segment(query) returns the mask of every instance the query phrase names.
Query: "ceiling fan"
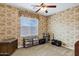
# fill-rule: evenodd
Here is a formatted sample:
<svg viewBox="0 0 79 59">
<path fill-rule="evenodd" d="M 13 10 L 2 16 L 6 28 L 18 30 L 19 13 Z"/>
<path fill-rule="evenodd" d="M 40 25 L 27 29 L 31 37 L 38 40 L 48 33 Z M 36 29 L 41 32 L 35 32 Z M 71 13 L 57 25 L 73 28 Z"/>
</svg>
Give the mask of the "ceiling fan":
<svg viewBox="0 0 79 59">
<path fill-rule="evenodd" d="M 39 4 L 41 5 L 32 5 L 35 7 L 39 7 L 39 8 L 36 12 L 35 10 L 36 14 L 38 12 L 42 9 L 44 9 L 45 13 L 49 13 L 48 12 L 47 8 L 56 8 L 56 5 L 47 5 L 44 3 Z"/>
</svg>

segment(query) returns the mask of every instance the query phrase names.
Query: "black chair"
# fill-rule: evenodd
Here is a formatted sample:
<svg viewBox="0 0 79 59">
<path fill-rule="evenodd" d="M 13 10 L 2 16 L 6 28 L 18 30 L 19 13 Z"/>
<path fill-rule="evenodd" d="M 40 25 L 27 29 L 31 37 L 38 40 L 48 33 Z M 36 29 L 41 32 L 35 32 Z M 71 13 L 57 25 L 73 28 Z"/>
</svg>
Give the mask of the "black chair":
<svg viewBox="0 0 79 59">
<path fill-rule="evenodd" d="M 62 45 L 62 42 L 58 40 L 54 40 L 56 39 L 52 40 L 51 44 L 53 45 L 60 46 Z"/>
</svg>

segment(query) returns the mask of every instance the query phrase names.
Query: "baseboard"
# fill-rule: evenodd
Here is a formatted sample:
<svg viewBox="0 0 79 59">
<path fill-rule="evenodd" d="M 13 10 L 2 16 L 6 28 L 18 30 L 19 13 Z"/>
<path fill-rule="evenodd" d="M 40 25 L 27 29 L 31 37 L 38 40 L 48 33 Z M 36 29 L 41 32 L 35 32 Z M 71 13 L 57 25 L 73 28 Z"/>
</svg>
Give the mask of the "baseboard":
<svg viewBox="0 0 79 59">
<path fill-rule="evenodd" d="M 73 50 L 75 49 L 72 47 L 66 47 Z"/>
<path fill-rule="evenodd" d="M 75 48 L 68 45 L 62 42 L 62 47 L 68 48 L 69 49 L 74 50 Z"/>
<path fill-rule="evenodd" d="M 72 50 L 74 50 L 74 48 L 69 46 L 61 46 Z"/>
<path fill-rule="evenodd" d="M 18 48 L 23 48 L 23 46 L 18 46 Z"/>
</svg>

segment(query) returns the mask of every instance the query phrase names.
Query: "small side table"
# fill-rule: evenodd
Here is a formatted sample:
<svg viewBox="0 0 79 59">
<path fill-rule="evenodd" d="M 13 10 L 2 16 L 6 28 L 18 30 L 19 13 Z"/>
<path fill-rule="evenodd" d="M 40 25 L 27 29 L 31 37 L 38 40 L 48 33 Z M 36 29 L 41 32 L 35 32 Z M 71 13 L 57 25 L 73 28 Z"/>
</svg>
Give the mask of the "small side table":
<svg viewBox="0 0 79 59">
<path fill-rule="evenodd" d="M 33 40 L 31 39 L 23 39 L 23 46 L 24 48 L 29 47 L 31 47 L 33 44 Z"/>
</svg>

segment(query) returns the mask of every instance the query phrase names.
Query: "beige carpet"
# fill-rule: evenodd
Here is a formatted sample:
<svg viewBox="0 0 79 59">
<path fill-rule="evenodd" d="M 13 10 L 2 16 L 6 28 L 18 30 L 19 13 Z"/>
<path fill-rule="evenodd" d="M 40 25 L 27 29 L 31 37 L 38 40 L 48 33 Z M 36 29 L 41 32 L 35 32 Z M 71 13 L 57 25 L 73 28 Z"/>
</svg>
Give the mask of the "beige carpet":
<svg viewBox="0 0 79 59">
<path fill-rule="evenodd" d="M 46 44 L 34 46 L 29 48 L 20 48 L 15 51 L 12 55 L 13 56 L 73 56 L 74 55 L 74 51 L 66 48 L 60 47 L 55 46 L 48 43 L 46 43 Z"/>
</svg>

